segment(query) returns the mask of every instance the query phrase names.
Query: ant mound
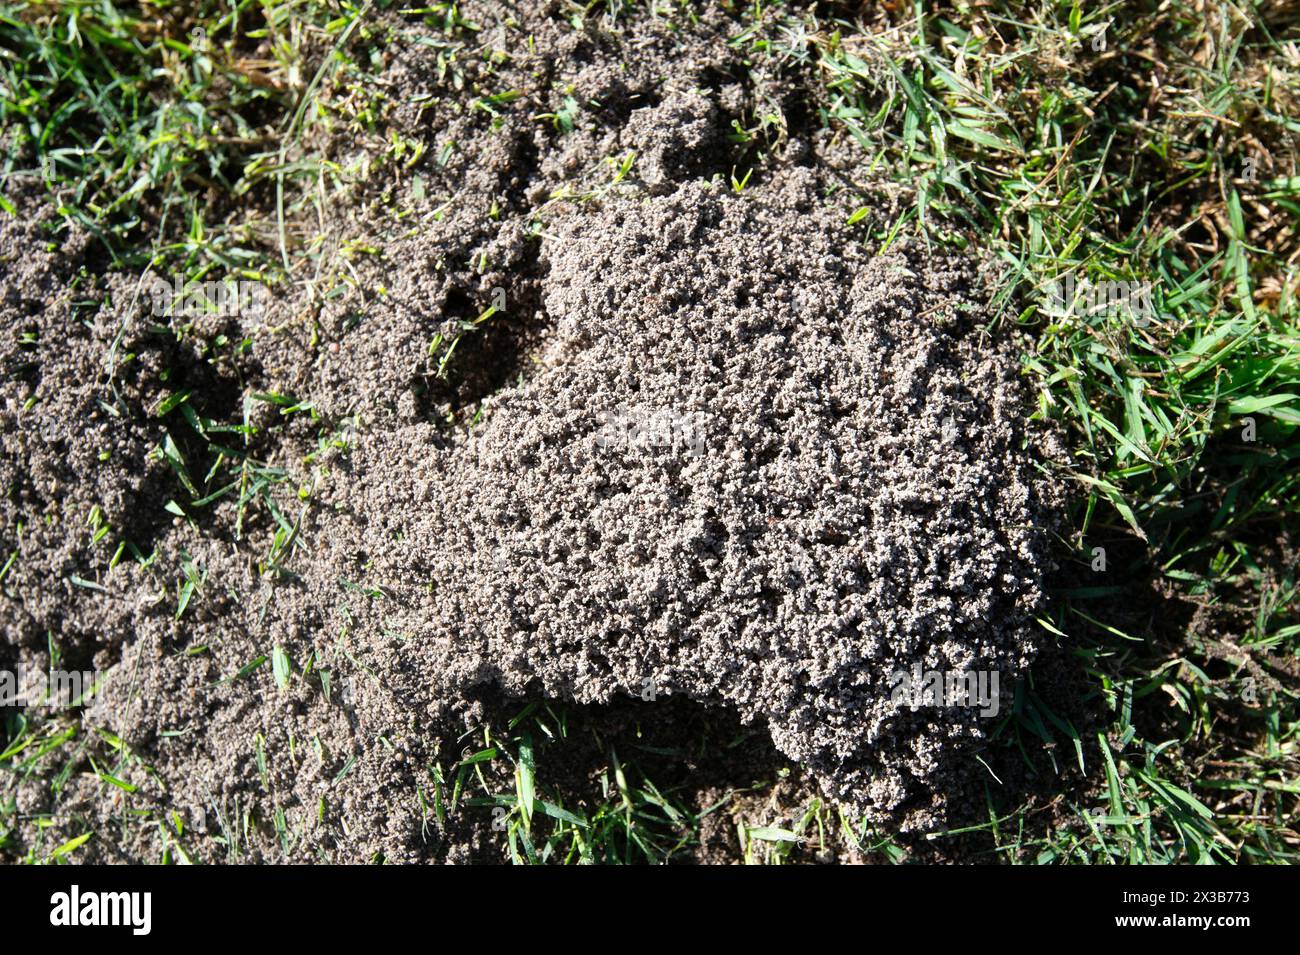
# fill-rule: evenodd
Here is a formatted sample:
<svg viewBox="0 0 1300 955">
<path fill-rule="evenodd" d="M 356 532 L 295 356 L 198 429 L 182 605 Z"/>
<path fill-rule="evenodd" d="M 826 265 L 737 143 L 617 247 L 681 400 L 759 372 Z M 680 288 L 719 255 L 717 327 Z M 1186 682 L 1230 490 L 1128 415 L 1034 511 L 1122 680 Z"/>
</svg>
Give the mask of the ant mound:
<svg viewBox="0 0 1300 955">
<path fill-rule="evenodd" d="M 613 200 L 569 217 L 545 243 L 544 303 L 554 330 L 532 378 L 490 400 L 483 419 L 409 489 L 364 478 L 355 485 L 376 577 L 411 583 L 385 626 L 405 631 L 398 671 L 415 675 L 409 692 L 446 699 L 472 684 L 495 683 L 514 693 L 536 690 L 584 703 L 670 696 L 733 707 L 745 721 L 764 720 L 778 749 L 813 772 L 830 795 L 878 818 L 909 814 L 914 823 L 938 808 L 952 788 L 948 756 L 980 738 L 1036 650 L 1032 617 L 1041 600 L 1047 508 L 1025 448 L 1027 419 L 1014 350 L 989 337 L 988 276 L 976 261 L 907 247 L 874 257 L 862 249 L 802 172 L 738 196 L 700 181 L 652 198 Z M 419 426 L 370 436 L 357 451 L 359 472 L 391 473 L 394 461 L 430 460 L 432 431 Z"/>
</svg>

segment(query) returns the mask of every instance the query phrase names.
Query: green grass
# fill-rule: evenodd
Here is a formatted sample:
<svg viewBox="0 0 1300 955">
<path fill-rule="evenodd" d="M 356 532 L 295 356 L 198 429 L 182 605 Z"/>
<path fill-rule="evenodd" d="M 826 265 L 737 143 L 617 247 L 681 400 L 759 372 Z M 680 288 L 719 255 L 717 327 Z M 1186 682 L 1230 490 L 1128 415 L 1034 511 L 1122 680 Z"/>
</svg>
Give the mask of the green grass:
<svg viewBox="0 0 1300 955">
<path fill-rule="evenodd" d="M 914 204 L 879 240 L 901 231 L 938 243 L 966 245 L 965 229 L 987 236 L 1010 276 L 1003 291 L 1005 318 L 1031 335 L 1024 366 L 1038 394 L 1038 417 L 1061 428 L 1074 461 L 1063 471 L 1077 488 L 1072 532 L 1060 548 L 1079 571 L 1045 624 L 1069 651 L 1110 721 L 1091 739 L 1025 693 L 1002 737 L 1034 776 L 1055 774 L 1075 754 L 1087 782 L 1064 799 L 1101 795 L 1105 812 L 1074 804 L 1032 837 L 1023 830 L 1033 813 L 990 780 L 990 821 L 978 828 L 995 854 L 1008 860 L 1113 862 L 1294 861 L 1297 778 L 1297 613 L 1294 544 L 1300 510 L 1300 328 L 1295 307 L 1297 71 L 1278 34 L 1245 7 L 1225 6 L 1216 23 L 1178 5 L 1136 4 L 1097 9 L 1045 4 L 1026 11 L 996 4 L 974 15 L 911 19 L 899 32 L 855 37 L 849 24 L 802 20 L 826 84 L 821 110 L 830 126 L 856 139 L 885 175 L 917 184 Z M 1151 284 L 1158 319 L 1143 327 L 1124 315 L 1045 315 L 1043 291 L 1054 278 L 1068 273 L 1097 282 L 1123 278 Z M 1230 630 L 1221 637 L 1160 628 L 1127 632 L 1109 618 L 1135 579 L 1163 592 L 1163 606 L 1199 605 Z M 749 42 L 777 44 L 792 28 L 773 12 Z M 1152 110 L 1152 63 L 1169 64 L 1158 106 Z M 1088 578 L 1097 546 L 1109 551 L 1109 568 Z M 1254 675 L 1253 703 L 1243 699 L 1243 677 Z"/>
<path fill-rule="evenodd" d="M 592 783 L 597 795 L 593 805 L 565 807 L 561 799 L 545 792 L 544 758 L 550 748 L 568 741 L 568 719 L 563 707 L 526 705 L 500 732 L 484 729 L 481 747 L 443 772 L 439 765 L 429 767 L 436 814 L 465 806 L 467 811 L 490 813 L 494 830 L 502 833 L 511 861 L 520 864 L 620 864 L 672 862 L 697 842 L 701 816 L 620 760 L 612 746 L 608 751 L 608 764 Z M 504 792 L 499 788 L 502 778 L 514 785 Z"/>
<path fill-rule="evenodd" d="M 904 185 L 912 197 L 897 222 L 862 224 L 874 247 L 911 235 L 937 246 L 969 247 L 973 236 L 1005 265 L 1001 323 L 1024 334 L 1023 371 L 1036 396 L 1036 417 L 1056 429 L 1071 458 L 1056 467 L 1075 494 L 1057 557 L 1064 565 L 1043 634 L 1063 651 L 1022 686 L 987 752 L 987 817 L 924 840 L 940 852 L 1002 862 L 1293 862 L 1298 858 L 1300 605 L 1294 560 L 1300 517 L 1300 322 L 1297 318 L 1300 98 L 1299 21 L 1273 4 L 1134 3 L 1109 5 L 992 2 L 928 14 L 920 3 L 862 27 L 846 12 L 815 15 L 776 3 L 735 4 L 734 47 L 773 73 L 809 83 L 815 120 L 859 152 L 878 177 Z M 351 175 L 312 152 L 314 137 L 347 130 L 391 164 L 413 164 L 420 148 L 376 134 L 385 104 L 364 82 L 377 41 L 361 5 L 316 2 L 136 5 L 75 1 L 0 5 L 0 128 L 8 145 L 0 186 L 21 176 L 59 190 L 63 215 L 93 232 L 110 261 L 127 268 L 177 270 L 193 281 L 218 268 L 270 282 L 299 281 L 322 257 L 312 195 L 333 195 Z M 563 706 L 534 702 L 504 728 L 484 728 L 470 756 L 431 767 L 415 798 L 431 825 L 453 811 L 486 813 L 497 821 L 502 855 L 516 862 L 664 862 L 690 854 L 708 812 L 735 817 L 737 857 L 750 862 L 807 861 L 825 848 L 899 862 L 910 853 L 820 801 L 782 812 L 736 792 L 716 806 L 689 808 L 684 793 L 660 790 L 627 753 L 608 751 L 581 806 L 547 774 L 569 742 Z M 180 397 L 159 413 L 193 432 L 202 461 L 159 445 L 190 494 L 177 508 L 200 511 L 219 492 L 268 508 L 282 533 L 261 562 L 264 573 L 288 573 L 296 526 L 268 491 L 283 476 L 248 453 L 248 416 L 204 420 Z M 136 764 L 125 747 L 8 715 L 0 765 L 21 777 L 43 760 L 93 759 L 107 786 Z M 1044 307 L 1047 285 L 1063 275 L 1149 283 L 1158 318 L 1145 326 L 1122 314 L 1053 314 Z M 731 183 L 740 192 L 790 130 L 780 103 L 760 101 L 731 133 L 747 152 Z M 446 38 L 446 69 L 457 71 L 457 39 L 475 30 L 452 4 L 433 4 L 420 18 Z M 616 2 L 569 7 L 570 22 L 622 29 L 640 5 Z M 223 856 L 239 858 L 251 807 L 216 807 Z M 202 596 L 202 568 L 175 568 L 177 617 Z M 75 860 L 76 840 L 30 847 L 28 861 Z M 491 112 L 530 108 L 508 92 L 485 93 L 478 107 Z M 158 819 L 172 859 L 192 835 Z M 582 109 L 576 102 L 538 121 L 571 129 Z M 1004 766 L 1032 784 L 1034 796 L 999 781 Z M 0 850 L 15 808 L 0 796 Z M 289 395 L 258 399 L 306 415 Z M 1051 694 L 1060 678 L 1075 688 L 1069 702 Z M 207 47 L 196 47 L 190 31 L 201 24 Z"/>
</svg>

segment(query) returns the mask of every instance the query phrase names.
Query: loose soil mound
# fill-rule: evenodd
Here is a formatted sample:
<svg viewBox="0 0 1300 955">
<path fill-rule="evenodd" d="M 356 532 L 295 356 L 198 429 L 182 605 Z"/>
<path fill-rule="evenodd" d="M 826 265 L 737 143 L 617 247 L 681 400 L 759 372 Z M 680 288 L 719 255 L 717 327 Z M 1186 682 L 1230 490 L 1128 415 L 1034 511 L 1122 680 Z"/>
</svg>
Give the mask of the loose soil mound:
<svg viewBox="0 0 1300 955">
<path fill-rule="evenodd" d="M 483 680 L 587 702 L 655 692 L 726 704 L 769 725 L 778 748 L 822 776 L 836 796 L 878 810 L 895 810 L 935 773 L 943 746 L 978 729 L 974 711 L 914 712 L 890 698 L 890 675 L 902 670 L 999 670 L 1008 685 L 1033 651 L 1027 614 L 1036 606 L 1039 550 L 1012 358 L 978 335 L 986 316 L 975 264 L 913 252 L 873 258 L 858 250 L 820 206 L 806 177 L 794 175 L 783 186 L 732 199 L 721 186 L 688 185 L 667 196 L 576 212 L 546 249 L 545 305 L 557 328 L 540 370 L 523 388 L 502 393 L 465 441 L 431 457 L 432 436 L 420 427 L 362 442 L 350 510 L 368 515 L 364 543 L 378 578 L 405 594 L 394 620 L 407 633 L 409 668 L 452 690 Z"/>
<path fill-rule="evenodd" d="M 80 718 L 78 747 L 17 780 L 18 853 L 94 830 L 83 858 L 151 860 L 178 838 L 158 825 L 176 811 L 189 832 L 223 833 L 224 842 L 181 838 L 196 858 L 405 860 L 478 858 L 496 839 L 488 812 L 454 814 L 441 828 L 421 807 L 431 766 L 455 763 L 464 727 L 483 720 L 483 693 L 538 694 L 592 704 L 665 697 L 725 709 L 761 726 L 832 795 L 875 818 L 928 825 L 963 788 L 963 746 L 989 725 L 971 709 L 909 709 L 888 691 L 896 670 L 998 670 L 1004 695 L 1035 650 L 1029 619 L 1039 599 L 1045 522 L 1033 483 L 1012 347 L 989 336 L 989 276 L 981 262 L 905 246 L 873 256 L 845 221 L 842 164 L 822 133 L 794 136 L 739 196 L 718 181 L 733 157 L 725 133 L 741 101 L 780 92 L 743 87 L 723 14 L 711 11 L 678 31 L 655 19 L 629 21 L 623 38 L 577 33 L 542 9 L 496 39 L 520 52 L 504 79 L 561 109 L 564 88 L 601 102 L 597 126 L 549 138 L 527 116 L 492 119 L 472 110 L 410 120 L 407 133 L 461 144 L 447 166 L 421 165 L 430 198 L 399 223 L 367 187 L 330 213 L 333 241 L 380 236 L 386 257 L 347 263 L 354 291 L 321 299 L 313 289 L 280 290 L 265 316 L 203 317 L 180 327 L 145 316 L 136 278 L 83 271 L 85 237 L 48 253 L 35 202 L 0 220 L 5 376 L 0 385 L 0 527 L 14 558 L 0 588 L 0 664 L 44 667 L 54 644 L 65 668 L 103 670 L 105 690 Z M 415 46 L 399 47 L 388 74 L 404 96 L 459 97 Z M 88 765 L 89 751 L 129 752 L 130 802 Z M 610 189 L 607 157 L 625 148 L 641 157 L 625 183 Z M 466 333 L 500 287 L 506 310 Z M 274 682 L 271 657 L 293 663 L 287 687 Z M 448 376 L 437 373 L 448 344 L 463 333 Z M 291 396 L 314 411 L 295 412 L 266 395 Z"/>
</svg>

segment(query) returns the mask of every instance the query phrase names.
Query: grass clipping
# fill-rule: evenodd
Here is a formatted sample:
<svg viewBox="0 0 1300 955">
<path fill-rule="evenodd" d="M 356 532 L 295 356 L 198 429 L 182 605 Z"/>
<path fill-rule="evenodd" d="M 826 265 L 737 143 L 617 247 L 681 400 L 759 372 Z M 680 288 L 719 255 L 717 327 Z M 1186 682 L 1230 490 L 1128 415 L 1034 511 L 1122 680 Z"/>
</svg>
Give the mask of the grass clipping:
<svg viewBox="0 0 1300 955">
<path fill-rule="evenodd" d="M 798 169 L 780 181 L 738 196 L 700 181 L 652 198 L 613 200 L 570 217 L 545 242 L 544 304 L 554 326 L 538 372 L 490 400 L 483 420 L 449 448 L 425 424 L 371 435 L 356 450 L 353 514 L 388 515 L 358 528 L 375 577 L 405 594 L 383 619 L 406 633 L 399 670 L 433 676 L 435 698 L 484 681 L 588 702 L 673 695 L 736 708 L 745 720 L 766 720 L 777 748 L 812 771 L 834 796 L 872 815 L 934 807 L 954 740 L 979 738 L 997 723 L 972 706 L 918 706 L 894 692 L 900 673 L 997 671 L 1004 705 L 1017 675 L 1032 657 L 1045 534 L 1027 456 L 1025 405 L 1013 355 L 989 339 L 986 276 L 967 258 L 950 259 L 918 248 L 872 256 L 859 248 Z M 366 478 L 410 465 L 430 479 L 397 483 Z"/>
</svg>

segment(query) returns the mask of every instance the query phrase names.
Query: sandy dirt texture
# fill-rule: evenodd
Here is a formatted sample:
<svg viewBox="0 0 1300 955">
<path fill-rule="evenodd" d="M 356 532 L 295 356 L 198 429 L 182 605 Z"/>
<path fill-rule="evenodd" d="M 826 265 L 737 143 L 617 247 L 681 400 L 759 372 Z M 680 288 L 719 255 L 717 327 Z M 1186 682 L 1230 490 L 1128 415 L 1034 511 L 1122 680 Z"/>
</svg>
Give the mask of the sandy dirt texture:
<svg viewBox="0 0 1300 955">
<path fill-rule="evenodd" d="M 719 720 L 751 740 L 753 772 L 700 757 L 682 777 L 701 802 L 793 764 L 799 797 L 815 792 L 892 831 L 921 832 L 980 801 L 974 750 L 995 723 L 971 707 L 910 707 L 890 694 L 898 671 L 998 671 L 1003 710 L 1036 652 L 1055 491 L 1043 485 L 1014 343 L 996 322 L 994 263 L 912 244 L 869 249 L 864 229 L 895 214 L 895 195 L 870 185 L 839 143 L 805 117 L 743 189 L 732 187 L 731 119 L 768 97 L 799 117 L 798 89 L 764 85 L 738 69 L 724 14 L 713 10 L 685 26 L 632 16 L 618 33 L 576 29 L 548 5 L 464 4 L 463 9 L 510 58 L 505 79 L 558 111 L 570 95 L 600 104 L 568 134 L 520 113 L 457 109 L 470 94 L 440 78 L 428 48 L 394 42 L 386 71 L 396 124 L 435 155 L 454 140 L 448 163 L 421 162 L 422 195 L 399 220 L 386 197 L 409 194 L 411 171 L 382 167 L 326 211 L 344 294 L 321 296 L 319 283 L 275 285 L 264 313 L 179 320 L 150 316 L 142 277 L 105 271 L 88 235 L 50 241 L 51 207 L 33 196 L 0 222 L 0 561 L 17 554 L 0 584 L 0 666 L 47 667 L 53 645 L 65 667 L 100 670 L 104 687 L 87 708 L 55 716 L 79 735 L 69 754 L 7 784 L 22 823 L 10 854 L 93 831 L 83 861 L 156 861 L 170 844 L 203 861 L 490 861 L 502 851 L 488 811 L 464 806 L 441 824 L 421 808 L 433 765 L 448 769 L 477 745 L 468 733 L 531 700 L 564 700 L 613 734 L 671 707 L 667 728 Z M 106 749 L 133 753 L 124 790 L 95 771 Z M 851 225 L 846 181 L 875 196 L 868 220 Z M 341 160 L 358 147 L 343 138 L 314 145 Z M 637 155 L 616 184 L 608 156 Z M 383 250 L 343 262 L 350 240 Z M 572 768 L 578 801 L 594 762 Z M 724 860 L 715 833 L 698 858 Z"/>
</svg>

